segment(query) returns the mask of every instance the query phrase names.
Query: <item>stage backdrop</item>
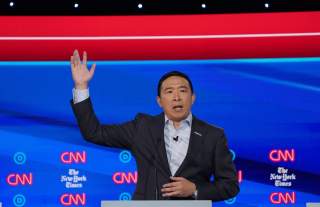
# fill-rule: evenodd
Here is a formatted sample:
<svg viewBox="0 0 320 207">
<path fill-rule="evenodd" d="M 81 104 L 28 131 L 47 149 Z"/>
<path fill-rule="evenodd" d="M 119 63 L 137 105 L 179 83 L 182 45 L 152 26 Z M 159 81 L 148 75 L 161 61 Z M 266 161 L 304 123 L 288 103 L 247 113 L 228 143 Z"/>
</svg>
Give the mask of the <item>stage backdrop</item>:
<svg viewBox="0 0 320 207">
<path fill-rule="evenodd" d="M 285 41 L 279 36 L 275 43 L 294 42 L 302 43 L 304 37 L 306 43 L 303 48 L 292 45 L 278 54 L 277 45 L 261 48 L 255 47 L 265 41 L 269 44 L 270 39 L 266 34 L 254 45 L 247 45 L 253 37 L 236 36 L 242 56 L 231 52 L 230 59 L 214 59 L 210 58 L 214 49 L 211 41 L 223 36 L 211 36 L 208 41 L 211 49 L 201 52 L 207 45 L 204 35 L 200 38 L 192 51 L 193 39 L 182 40 L 192 44 L 186 46 L 186 56 L 175 56 L 170 61 L 166 52 L 147 53 L 149 41 L 145 43 L 143 52 L 134 54 L 136 60 L 125 60 L 134 49 L 130 47 L 121 48 L 125 51 L 125 56 L 117 55 L 121 61 L 115 61 L 103 52 L 99 55 L 99 39 L 80 40 L 79 44 L 84 49 L 89 40 L 96 46 L 89 47 L 89 58 L 96 60 L 97 66 L 95 75 L 90 84 L 90 93 L 96 113 L 102 123 L 120 123 L 133 119 L 137 113 L 159 114 L 161 110 L 156 103 L 156 89 L 159 78 L 166 72 L 173 70 L 180 70 L 188 74 L 193 81 L 196 97 L 192 113 L 199 118 L 225 129 L 233 158 L 237 168 L 241 191 L 238 196 L 229 200 L 214 203 L 213 206 L 259 207 L 288 205 L 302 207 L 308 202 L 320 202 L 320 167 L 318 158 L 320 131 L 320 54 L 311 43 L 320 39 L 315 32 L 312 36 L 304 35 L 301 30 L 298 37 L 286 36 Z M 0 43 L 4 48 L 21 43 L 21 50 L 7 50 L 1 50 L 0 78 L 0 201 L 3 207 L 31 207 L 77 206 L 98 207 L 101 200 L 131 200 L 137 180 L 137 175 L 134 157 L 127 151 L 99 146 L 86 142 L 81 136 L 70 106 L 73 84 L 68 60 L 72 52 L 71 47 L 76 48 L 75 40 L 62 40 L 52 37 L 46 40 L 33 36 L 34 40 L 17 34 L 9 40 L 3 29 Z M 56 42 L 58 47 L 63 47 L 63 41 L 67 46 L 62 59 L 57 50 L 49 50 Z M 111 40 L 117 42 L 107 51 L 121 51 L 117 46 L 119 38 Z M 272 55 L 272 49 L 277 55 L 273 58 L 260 58 Z M 157 41 L 157 47 L 161 48 L 162 35 Z M 179 39 L 174 41 L 184 49 Z M 313 58 L 302 57 L 313 53 Z M 109 38 L 101 40 L 108 45 Z M 250 38 L 243 42 L 240 38 Z M 226 48 L 223 54 L 229 54 Z M 306 34 L 312 30 L 310 26 Z M 230 44 L 223 39 L 225 45 Z M 33 44 L 33 51 L 29 50 Z"/>
</svg>

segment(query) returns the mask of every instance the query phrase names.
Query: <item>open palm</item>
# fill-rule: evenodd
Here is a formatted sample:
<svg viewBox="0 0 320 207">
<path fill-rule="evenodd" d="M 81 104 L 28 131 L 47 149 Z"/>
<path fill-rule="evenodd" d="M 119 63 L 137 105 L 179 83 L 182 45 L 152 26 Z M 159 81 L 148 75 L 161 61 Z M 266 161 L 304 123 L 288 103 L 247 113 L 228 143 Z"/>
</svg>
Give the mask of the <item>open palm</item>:
<svg viewBox="0 0 320 207">
<path fill-rule="evenodd" d="M 79 53 L 76 49 L 70 59 L 72 75 L 73 81 L 74 79 L 75 88 L 80 89 L 84 89 L 88 88 L 88 84 L 89 82 L 92 78 L 93 77 L 96 66 L 96 64 L 93 64 L 90 69 L 91 70 L 88 70 L 87 65 L 87 54 L 85 51 L 83 54 L 83 59 L 81 63 L 81 61 Z"/>
</svg>

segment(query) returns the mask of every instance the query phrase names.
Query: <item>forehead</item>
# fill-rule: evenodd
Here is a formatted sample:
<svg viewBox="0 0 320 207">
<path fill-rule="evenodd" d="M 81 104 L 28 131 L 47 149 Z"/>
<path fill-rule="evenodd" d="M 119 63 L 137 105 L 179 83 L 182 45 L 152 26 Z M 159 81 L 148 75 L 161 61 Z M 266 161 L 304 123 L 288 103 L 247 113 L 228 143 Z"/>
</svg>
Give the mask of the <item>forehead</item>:
<svg viewBox="0 0 320 207">
<path fill-rule="evenodd" d="M 163 81 L 162 86 L 162 88 L 173 87 L 185 86 L 189 88 L 189 84 L 187 80 L 185 78 L 178 76 L 172 76 Z"/>
</svg>

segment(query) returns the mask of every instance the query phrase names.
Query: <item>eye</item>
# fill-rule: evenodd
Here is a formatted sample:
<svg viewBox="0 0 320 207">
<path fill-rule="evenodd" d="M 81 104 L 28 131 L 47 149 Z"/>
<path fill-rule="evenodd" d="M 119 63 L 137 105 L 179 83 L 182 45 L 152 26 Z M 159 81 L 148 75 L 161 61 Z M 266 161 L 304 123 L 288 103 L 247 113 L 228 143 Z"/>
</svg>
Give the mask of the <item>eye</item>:
<svg viewBox="0 0 320 207">
<path fill-rule="evenodd" d="M 166 93 L 170 94 L 170 93 L 174 92 L 171 90 L 167 90 Z"/>
<path fill-rule="evenodd" d="M 180 92 L 184 92 L 183 93 L 188 91 L 185 89 L 180 89 Z"/>
</svg>

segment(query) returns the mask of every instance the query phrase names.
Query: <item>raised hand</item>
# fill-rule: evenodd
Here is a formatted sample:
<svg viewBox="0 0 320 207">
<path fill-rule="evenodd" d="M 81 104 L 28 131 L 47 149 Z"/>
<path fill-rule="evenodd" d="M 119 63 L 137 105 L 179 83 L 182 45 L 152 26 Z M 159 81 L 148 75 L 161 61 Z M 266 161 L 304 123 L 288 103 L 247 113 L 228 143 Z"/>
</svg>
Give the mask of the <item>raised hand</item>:
<svg viewBox="0 0 320 207">
<path fill-rule="evenodd" d="M 93 64 L 90 69 L 91 70 L 88 70 L 87 65 L 87 54 L 84 50 L 83 55 L 83 59 L 81 63 L 81 61 L 79 53 L 76 49 L 73 54 L 74 55 L 70 57 L 70 61 L 71 65 L 72 76 L 75 86 L 76 89 L 86 89 L 88 88 L 88 84 L 89 82 L 92 78 L 93 77 L 96 66 L 96 64 Z"/>
</svg>

